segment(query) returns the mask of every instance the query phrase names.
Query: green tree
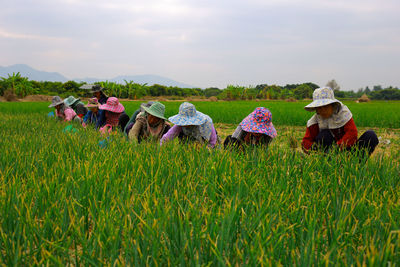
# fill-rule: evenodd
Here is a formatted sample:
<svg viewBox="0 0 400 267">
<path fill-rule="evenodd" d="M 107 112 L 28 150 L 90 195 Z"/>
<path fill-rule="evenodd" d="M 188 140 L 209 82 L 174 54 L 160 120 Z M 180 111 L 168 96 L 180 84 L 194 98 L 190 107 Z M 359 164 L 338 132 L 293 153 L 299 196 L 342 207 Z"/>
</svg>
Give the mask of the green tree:
<svg viewBox="0 0 400 267">
<path fill-rule="evenodd" d="M 217 96 L 222 93 L 222 89 L 221 91 L 220 89 L 215 87 L 210 87 L 212 88 L 207 88 L 204 90 L 204 94 L 207 98 L 213 96 Z"/>
<path fill-rule="evenodd" d="M 298 86 L 293 90 L 293 94 L 296 99 L 299 99 L 312 98 L 313 90 L 309 85 L 305 84 L 302 84 Z"/>
<path fill-rule="evenodd" d="M 7 78 L 1 78 L 2 80 L 2 94 L 3 94 L 5 90 L 11 90 L 13 94 L 17 95 L 17 96 L 22 98 L 28 95 L 33 93 L 33 88 L 31 83 L 28 79 L 27 77 L 22 77 L 20 73 L 18 71 L 17 73 L 13 73 L 11 76 L 9 73 Z"/>
<path fill-rule="evenodd" d="M 74 95 L 78 94 L 79 96 L 83 96 L 84 91 L 80 90 L 79 85 L 79 84 L 74 81 L 66 81 L 62 86 L 65 93 L 70 95 Z"/>
</svg>

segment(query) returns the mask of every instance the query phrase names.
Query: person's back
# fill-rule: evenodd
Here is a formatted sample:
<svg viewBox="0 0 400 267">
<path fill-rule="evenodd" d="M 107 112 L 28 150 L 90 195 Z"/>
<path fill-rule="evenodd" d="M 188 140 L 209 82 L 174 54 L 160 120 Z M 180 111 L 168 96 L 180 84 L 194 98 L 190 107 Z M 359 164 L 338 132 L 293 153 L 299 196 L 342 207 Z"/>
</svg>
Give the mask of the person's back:
<svg viewBox="0 0 400 267">
<path fill-rule="evenodd" d="M 180 140 L 186 142 L 190 142 L 194 141 L 203 144 L 207 144 L 209 147 L 214 148 L 218 141 L 218 137 L 211 118 L 207 115 L 201 112 L 197 111 L 194 105 L 187 102 L 185 102 L 180 105 L 178 114 L 169 118 L 169 122 L 170 121 L 175 124 L 160 140 L 160 146 L 166 141 L 174 139 L 175 137 L 179 137 Z"/>
<path fill-rule="evenodd" d="M 272 113 L 267 109 L 263 107 L 258 107 L 244 119 L 242 121 L 236 129 L 233 134 L 227 137 L 224 142 L 224 147 L 226 148 L 231 146 L 240 148 L 244 145 L 259 146 L 263 146 L 267 147 L 273 139 L 277 134 L 276 130 L 272 123 Z"/>
</svg>

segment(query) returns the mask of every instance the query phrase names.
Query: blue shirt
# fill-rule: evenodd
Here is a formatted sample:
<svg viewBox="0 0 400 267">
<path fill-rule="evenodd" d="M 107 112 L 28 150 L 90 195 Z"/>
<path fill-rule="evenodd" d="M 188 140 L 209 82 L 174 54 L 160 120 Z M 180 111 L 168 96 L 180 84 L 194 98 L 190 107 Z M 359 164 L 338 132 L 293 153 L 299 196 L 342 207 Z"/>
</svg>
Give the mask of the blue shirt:
<svg viewBox="0 0 400 267">
<path fill-rule="evenodd" d="M 100 108 L 97 113 L 95 113 L 90 110 L 89 110 L 83 118 L 83 122 L 87 124 L 90 123 L 95 124 L 95 128 L 97 129 L 105 125 L 106 119 L 104 110 L 100 110 Z"/>
</svg>

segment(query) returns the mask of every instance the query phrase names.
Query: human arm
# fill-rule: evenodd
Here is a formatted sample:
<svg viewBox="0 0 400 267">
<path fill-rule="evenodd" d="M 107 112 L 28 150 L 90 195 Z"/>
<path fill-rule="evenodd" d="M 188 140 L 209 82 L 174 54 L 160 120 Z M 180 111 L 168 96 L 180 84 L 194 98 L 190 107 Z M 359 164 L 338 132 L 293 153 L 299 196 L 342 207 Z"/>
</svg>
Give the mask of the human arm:
<svg viewBox="0 0 400 267">
<path fill-rule="evenodd" d="M 177 136 L 178 136 L 181 131 L 182 131 L 182 127 L 178 125 L 175 125 L 171 128 L 170 128 L 168 132 L 164 135 L 162 137 L 160 140 L 160 144 L 161 146 L 164 141 L 168 141 L 173 139 Z"/>
<path fill-rule="evenodd" d="M 208 146 L 212 148 L 214 148 L 217 142 L 218 137 L 217 136 L 216 131 L 214 127 L 214 125 L 212 125 L 211 133 L 210 137 L 209 144 Z"/>
<path fill-rule="evenodd" d="M 72 121 L 75 116 L 77 115 L 73 109 L 71 108 L 67 108 L 64 110 L 65 120 L 66 121 Z"/>
<path fill-rule="evenodd" d="M 138 138 L 141 130 L 145 122 L 144 119 L 140 118 L 138 119 L 137 119 L 135 123 L 129 132 L 128 136 L 129 138 L 129 140 L 136 142 L 138 141 Z"/>
<path fill-rule="evenodd" d="M 351 118 L 344 126 L 344 133 L 343 137 L 339 140 L 337 141 L 337 145 L 342 148 L 350 147 L 356 143 L 357 139 L 358 132 L 355 124 L 353 118 Z"/>
<path fill-rule="evenodd" d="M 84 124 L 88 123 L 88 121 L 92 114 L 92 112 L 90 109 L 85 115 L 83 118 L 83 123 L 86 123 Z"/>
<path fill-rule="evenodd" d="M 97 116 L 97 120 L 95 128 L 97 129 L 103 126 L 104 124 L 105 126 L 106 121 L 105 112 L 104 110 L 100 110 L 99 108 Z"/>
<path fill-rule="evenodd" d="M 315 141 L 314 141 L 317 136 L 319 132 L 319 129 L 318 124 L 314 124 L 308 127 L 307 127 L 305 135 L 302 140 L 302 148 L 304 152 L 308 153 Z"/>
</svg>

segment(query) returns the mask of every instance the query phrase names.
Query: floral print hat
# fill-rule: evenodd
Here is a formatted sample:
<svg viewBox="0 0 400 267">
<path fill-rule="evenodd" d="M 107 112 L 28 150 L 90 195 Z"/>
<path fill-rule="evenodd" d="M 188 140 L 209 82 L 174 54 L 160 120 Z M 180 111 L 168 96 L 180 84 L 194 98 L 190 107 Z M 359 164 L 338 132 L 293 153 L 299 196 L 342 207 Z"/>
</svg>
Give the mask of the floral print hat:
<svg viewBox="0 0 400 267">
<path fill-rule="evenodd" d="M 207 120 L 207 116 L 201 112 L 197 111 L 194 105 L 188 102 L 185 102 L 180 105 L 178 114 L 168 118 L 169 122 L 170 121 L 174 124 L 181 126 L 196 125 L 200 125 L 204 124 Z"/>
<path fill-rule="evenodd" d="M 337 103 L 341 104 L 340 100 L 335 99 L 333 90 L 329 87 L 321 87 L 323 88 L 318 88 L 314 90 L 313 95 L 313 102 L 304 107 L 307 111 L 313 111 L 318 107 L 324 106 L 333 103 Z"/>
<path fill-rule="evenodd" d="M 96 108 L 96 107 L 98 108 L 99 106 L 98 99 L 94 97 L 95 98 L 92 98 L 88 100 L 88 104 L 86 105 L 85 106 L 85 107 L 90 108 Z"/>
<path fill-rule="evenodd" d="M 244 119 L 241 121 L 240 126 L 244 131 L 254 133 L 260 133 L 265 134 L 271 137 L 272 138 L 276 137 L 277 133 L 272 123 L 272 115 L 270 111 L 266 108 L 264 107 L 257 107 L 255 110 Z"/>
</svg>

